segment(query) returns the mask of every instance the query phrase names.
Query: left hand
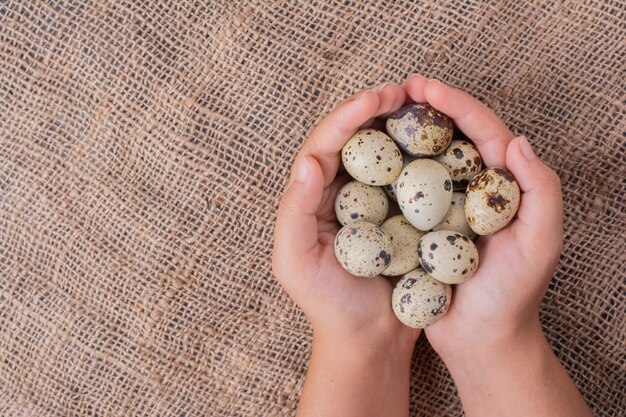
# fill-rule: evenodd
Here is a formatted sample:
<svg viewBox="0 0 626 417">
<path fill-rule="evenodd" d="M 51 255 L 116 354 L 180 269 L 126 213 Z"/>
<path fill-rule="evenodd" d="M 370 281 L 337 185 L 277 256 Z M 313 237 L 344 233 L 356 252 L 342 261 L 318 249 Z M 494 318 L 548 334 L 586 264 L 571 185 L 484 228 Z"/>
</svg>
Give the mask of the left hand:
<svg viewBox="0 0 626 417">
<path fill-rule="evenodd" d="M 453 358 L 462 358 L 488 351 L 495 346 L 508 345 L 519 342 L 520 337 L 535 337 L 542 332 L 539 320 L 539 305 L 547 289 L 561 252 L 563 235 L 563 207 L 558 176 L 536 156 L 525 138 L 515 136 L 491 109 L 465 92 L 435 81 L 427 81 L 420 77 L 413 77 L 406 82 L 407 93 L 417 102 L 427 102 L 453 119 L 457 127 L 476 144 L 486 166 L 507 168 L 516 178 L 522 192 L 521 201 L 517 216 L 508 226 L 492 235 L 479 237 L 477 244 L 480 259 L 478 269 L 471 279 L 455 287 L 452 303 L 449 312 L 437 322 L 424 330 L 433 347 L 450 366 Z"/>
</svg>

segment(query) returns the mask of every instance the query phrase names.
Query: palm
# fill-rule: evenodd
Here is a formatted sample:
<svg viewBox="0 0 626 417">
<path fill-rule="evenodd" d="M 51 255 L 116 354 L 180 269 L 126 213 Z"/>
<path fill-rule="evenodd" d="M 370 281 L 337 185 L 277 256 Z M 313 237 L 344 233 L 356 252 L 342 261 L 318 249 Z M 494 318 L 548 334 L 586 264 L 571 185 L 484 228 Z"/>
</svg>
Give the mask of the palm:
<svg viewBox="0 0 626 417">
<path fill-rule="evenodd" d="M 389 280 L 381 276 L 370 278 L 356 277 L 343 269 L 337 260 L 334 251 L 334 239 L 339 228 L 334 211 L 334 200 L 338 190 L 346 182 L 346 178 L 339 177 L 324 191 L 323 198 L 317 213 L 320 249 L 318 262 L 319 268 L 316 280 L 310 282 L 314 287 L 309 289 L 310 293 L 316 293 L 319 298 L 318 302 L 325 305 L 327 313 L 332 311 L 335 317 L 341 317 L 356 327 L 362 327 L 376 321 L 395 322 L 398 329 L 402 328 L 393 315 L 390 302 L 391 298 L 392 286 Z"/>
<path fill-rule="evenodd" d="M 453 301 L 447 314 L 436 323 L 426 329 L 426 333 L 432 344 L 449 343 L 450 335 L 457 335 L 465 329 L 470 329 L 474 332 L 482 328 L 488 329 L 493 328 L 493 323 L 500 321 L 504 313 L 508 310 L 507 303 L 511 298 L 511 294 L 516 291 L 521 277 L 516 276 L 511 270 L 517 269 L 516 263 L 519 258 L 519 252 L 516 246 L 510 229 L 505 229 L 490 237 L 481 237 L 477 243 L 480 258 L 479 267 L 475 275 L 465 283 L 456 286 L 453 296 Z"/>
<path fill-rule="evenodd" d="M 456 344 L 450 340 L 450 335 L 458 335 L 458 346 L 464 343 L 464 332 L 472 332 L 468 337 L 503 331 L 527 311 L 535 311 L 546 289 L 551 274 L 556 264 L 560 250 L 558 243 L 560 236 L 558 232 L 554 235 L 553 242 L 546 241 L 544 246 L 539 247 L 536 242 L 541 240 L 536 231 L 520 220 L 515 220 L 513 224 L 491 236 L 480 237 L 477 243 L 480 258 L 478 271 L 470 280 L 456 287 L 449 312 L 438 322 L 426 329 L 427 337 L 434 346 Z M 521 219 L 532 218 L 533 205 L 530 199 L 522 200 L 518 214 Z"/>
</svg>

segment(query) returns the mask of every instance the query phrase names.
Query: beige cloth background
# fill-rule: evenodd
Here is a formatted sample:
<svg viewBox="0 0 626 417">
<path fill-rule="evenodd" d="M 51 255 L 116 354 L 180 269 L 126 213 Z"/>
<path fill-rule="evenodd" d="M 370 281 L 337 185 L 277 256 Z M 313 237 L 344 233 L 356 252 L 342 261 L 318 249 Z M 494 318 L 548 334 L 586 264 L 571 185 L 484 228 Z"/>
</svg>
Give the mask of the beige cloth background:
<svg viewBox="0 0 626 417">
<path fill-rule="evenodd" d="M 413 71 L 462 87 L 490 105 L 515 132 L 527 134 L 539 154 L 561 175 L 566 206 L 566 240 L 561 262 L 542 307 L 542 319 L 550 342 L 598 416 L 624 416 L 626 323 L 624 319 L 625 145 L 626 6 L 623 1 L 381 2 L 247 2 L 53 1 L 0 1 L 0 416 L 234 416 L 294 414 L 310 353 L 311 333 L 305 318 L 283 293 L 270 273 L 271 242 L 277 204 L 295 154 L 311 129 L 339 101 L 359 89 L 385 81 L 400 82 Z M 463 414 L 450 376 L 423 338 L 416 346 L 411 392 L 411 413 L 416 416 L 458 416 Z"/>
</svg>

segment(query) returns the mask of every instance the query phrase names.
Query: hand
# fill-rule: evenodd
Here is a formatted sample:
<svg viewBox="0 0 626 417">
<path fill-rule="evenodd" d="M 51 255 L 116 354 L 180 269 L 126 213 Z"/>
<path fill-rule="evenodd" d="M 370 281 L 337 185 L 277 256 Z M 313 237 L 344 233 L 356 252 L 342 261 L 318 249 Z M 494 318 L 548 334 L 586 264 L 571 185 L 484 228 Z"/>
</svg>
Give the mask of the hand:
<svg viewBox="0 0 626 417">
<path fill-rule="evenodd" d="M 298 417 L 319 415 L 330 416 L 407 416 L 409 405 L 409 382 L 411 354 L 419 332 L 404 326 L 396 319 L 391 308 L 392 284 L 381 276 L 371 278 L 355 277 L 342 269 L 334 254 L 334 238 L 339 228 L 334 214 L 334 200 L 338 191 L 348 180 L 347 176 L 336 177 L 340 163 L 340 151 L 347 140 L 360 128 L 375 123 L 374 119 L 399 108 L 406 101 L 405 89 L 392 84 L 388 84 L 353 97 L 342 103 L 319 123 L 296 158 L 292 177 L 280 203 L 274 238 L 273 271 L 286 292 L 302 309 L 313 325 L 313 351 L 298 409 Z"/>
<path fill-rule="evenodd" d="M 489 108 L 464 92 L 435 81 L 427 81 L 417 75 L 408 80 L 406 86 L 409 96 L 417 102 L 427 102 L 452 118 L 458 128 L 472 140 L 478 149 L 486 166 L 507 168 L 515 176 L 523 193 L 517 217 L 509 226 L 490 236 L 481 236 L 477 242 L 480 260 L 477 272 L 471 279 L 455 288 L 450 311 L 439 321 L 424 330 L 434 349 L 444 357 L 463 353 L 473 349 L 480 350 L 489 345 L 539 326 L 538 314 L 540 302 L 544 295 L 561 253 L 563 236 L 562 201 L 558 176 L 535 156 L 526 138 L 516 137 Z"/>
<path fill-rule="evenodd" d="M 348 181 L 347 175 L 336 177 L 340 163 L 340 152 L 344 144 L 359 128 L 371 125 L 375 118 L 394 111 L 404 104 L 406 95 L 402 87 L 392 84 L 386 84 L 377 89 L 367 90 L 350 98 L 339 105 L 319 123 L 303 146 L 296 158 L 291 180 L 280 203 L 274 238 L 273 269 L 277 278 L 287 293 L 302 309 L 311 322 L 314 332 L 337 338 L 352 338 L 356 336 L 367 344 L 399 336 L 412 346 L 419 333 L 402 326 L 393 314 L 390 303 L 392 287 L 388 279 L 379 276 L 372 278 L 355 277 L 341 267 L 334 254 L 334 238 L 339 229 L 334 210 L 334 200 L 339 189 Z"/>
<path fill-rule="evenodd" d="M 516 178 L 522 191 L 521 203 L 516 218 L 509 226 L 490 236 L 480 237 L 477 243 L 480 258 L 478 270 L 470 280 L 456 286 L 450 309 L 439 321 L 425 329 L 426 337 L 445 362 L 456 384 L 467 416 L 592 416 L 589 408 L 547 343 L 539 321 L 539 305 L 546 291 L 562 250 L 563 228 L 563 207 L 558 176 L 535 156 L 526 138 L 516 137 L 490 109 L 464 92 L 414 75 L 407 81 L 406 88 L 410 97 L 417 102 L 427 102 L 452 118 L 457 126 L 474 142 L 487 166 L 507 168 Z"/>
</svg>

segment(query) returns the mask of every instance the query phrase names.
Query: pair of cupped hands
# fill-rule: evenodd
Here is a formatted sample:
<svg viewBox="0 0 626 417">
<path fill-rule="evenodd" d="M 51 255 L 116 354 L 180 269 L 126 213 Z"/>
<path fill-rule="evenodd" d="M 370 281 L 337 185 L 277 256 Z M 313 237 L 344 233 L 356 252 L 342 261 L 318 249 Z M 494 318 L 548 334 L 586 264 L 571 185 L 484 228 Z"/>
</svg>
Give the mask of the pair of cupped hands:
<svg viewBox="0 0 626 417">
<path fill-rule="evenodd" d="M 280 203 L 274 235 L 273 271 L 284 289 L 310 320 L 314 336 L 348 344 L 377 348 L 393 342 L 413 346 L 421 331 L 404 326 L 395 316 L 391 307 L 391 294 L 396 280 L 380 276 L 372 278 L 355 277 L 342 269 L 334 254 L 334 238 L 340 227 L 334 214 L 334 202 L 337 192 L 349 179 L 345 173 L 340 173 L 340 152 L 344 144 L 358 129 L 379 124 L 381 119 L 409 102 L 428 103 L 451 118 L 455 124 L 477 146 L 486 167 L 504 167 L 514 174 L 522 191 L 521 203 L 516 217 L 509 226 L 492 235 L 479 237 L 477 243 L 480 259 L 479 269 L 469 281 L 455 286 L 450 309 L 439 321 L 424 330 L 431 345 L 444 358 L 478 351 L 512 341 L 539 326 L 539 306 L 558 261 L 562 247 L 562 202 L 559 177 L 537 158 L 525 137 L 516 137 L 491 109 L 463 91 L 414 74 L 401 85 L 388 83 L 357 93 L 335 107 L 314 129 L 296 157 L 291 177 Z"/>
</svg>

